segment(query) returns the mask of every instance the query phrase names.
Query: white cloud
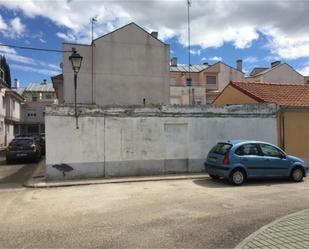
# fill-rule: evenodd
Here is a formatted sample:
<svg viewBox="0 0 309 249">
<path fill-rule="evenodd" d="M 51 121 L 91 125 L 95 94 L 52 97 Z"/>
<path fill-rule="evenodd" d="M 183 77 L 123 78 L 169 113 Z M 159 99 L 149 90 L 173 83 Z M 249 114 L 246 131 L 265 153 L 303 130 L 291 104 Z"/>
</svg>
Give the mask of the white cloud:
<svg viewBox="0 0 309 249">
<path fill-rule="evenodd" d="M 207 60 L 214 61 L 222 61 L 222 57 L 216 56 L 210 58 Z"/>
<path fill-rule="evenodd" d="M 46 40 L 42 39 L 44 38 L 39 38 L 39 39 L 42 43 L 46 43 Z"/>
<path fill-rule="evenodd" d="M 12 68 L 26 72 L 32 72 L 48 76 L 51 76 L 59 74 L 62 71 L 58 70 L 52 70 L 43 68 L 39 68 L 22 65 L 16 64 L 11 64 L 10 67 Z"/>
<path fill-rule="evenodd" d="M 15 18 L 10 21 L 11 25 L 11 26 L 15 32 L 16 34 L 20 35 L 24 32 L 26 28 L 24 24 L 22 24 L 20 19 L 21 18 L 17 17 Z"/>
<path fill-rule="evenodd" d="M 236 49 L 246 49 L 262 34 L 266 36 L 269 44 L 267 48 L 276 56 L 289 59 L 303 57 L 309 57 L 309 19 L 305 17 L 309 14 L 309 5 L 307 0 L 240 0 L 236 1 L 215 0 L 211 1 L 192 1 L 191 14 L 191 44 L 203 49 L 212 47 L 217 48 L 228 42 L 233 44 Z M 125 1 L 121 0 L 109 1 L 94 0 L 90 1 L 51 0 L 39 1 L 35 0 L 17 1 L 0 0 L 0 4 L 10 9 L 20 10 L 27 16 L 32 18 L 38 16 L 47 17 L 59 26 L 69 28 L 67 32 L 58 33 L 57 35 L 65 40 L 90 43 L 91 31 L 90 20 L 93 16 L 97 16 L 98 21 L 95 26 L 95 37 L 102 35 L 129 22 L 134 21 L 149 31 L 159 30 L 159 38 L 165 40 L 174 36 L 182 45 L 187 46 L 187 25 L 186 0 L 165 1 L 155 0 L 148 0 L 143 3 L 139 1 Z"/>
<path fill-rule="evenodd" d="M 26 64 L 30 64 L 32 65 L 36 64 L 34 60 L 32 58 L 19 55 L 18 55 L 16 50 L 12 48 L 5 46 L 0 46 L 0 54 L 5 55 L 5 56 L 8 60 L 12 60 L 12 61 Z"/>
<path fill-rule="evenodd" d="M 6 30 L 8 27 L 6 23 L 3 19 L 1 15 L 0 16 L 0 30 Z"/>
<path fill-rule="evenodd" d="M 190 54 L 197 56 L 200 56 L 201 55 L 201 51 L 203 50 L 199 49 L 190 49 Z"/>
<path fill-rule="evenodd" d="M 243 60 L 245 64 L 246 63 L 252 64 L 255 63 L 256 63 L 260 60 L 256 57 L 251 56 L 247 57 Z"/>
<path fill-rule="evenodd" d="M 303 75 L 305 76 L 309 76 L 309 66 L 304 66 L 304 67 L 298 70 L 297 71 Z"/>
</svg>

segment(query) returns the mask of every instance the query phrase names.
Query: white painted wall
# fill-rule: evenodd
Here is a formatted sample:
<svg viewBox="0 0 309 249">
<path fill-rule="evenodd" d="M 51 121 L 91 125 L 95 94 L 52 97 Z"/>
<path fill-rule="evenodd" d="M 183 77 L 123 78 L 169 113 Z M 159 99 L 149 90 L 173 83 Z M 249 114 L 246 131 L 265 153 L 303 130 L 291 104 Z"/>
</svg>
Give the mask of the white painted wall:
<svg viewBox="0 0 309 249">
<path fill-rule="evenodd" d="M 276 105 L 255 105 L 240 107 L 210 108 L 203 107 L 191 108 L 164 107 L 160 109 L 153 108 L 125 109 L 121 108 L 117 109 L 79 108 L 83 113 L 79 119 L 80 129 L 76 129 L 73 109 L 66 107 L 47 107 L 46 123 L 47 167 L 47 177 L 52 179 L 63 178 L 63 174 L 52 165 L 67 164 L 74 169 L 67 173 L 65 178 L 141 175 L 162 174 L 170 172 L 199 172 L 204 170 L 203 163 L 207 152 L 219 141 L 231 139 L 255 139 L 267 141 L 276 144 L 277 140 L 276 115 Z"/>
<path fill-rule="evenodd" d="M 156 39 L 133 23 L 95 40 L 93 48 L 87 45 L 69 44 L 64 44 L 64 50 L 69 51 L 74 47 L 83 58 L 81 69 L 78 74 L 77 93 L 77 103 L 95 103 L 98 105 L 143 105 L 143 98 L 147 104 L 169 104 L 169 46 Z M 64 53 L 63 59 L 64 99 L 65 103 L 74 103 L 74 81 L 71 63 L 69 60 L 70 53 Z M 92 57 L 93 59 L 93 85 L 92 82 Z"/>
</svg>

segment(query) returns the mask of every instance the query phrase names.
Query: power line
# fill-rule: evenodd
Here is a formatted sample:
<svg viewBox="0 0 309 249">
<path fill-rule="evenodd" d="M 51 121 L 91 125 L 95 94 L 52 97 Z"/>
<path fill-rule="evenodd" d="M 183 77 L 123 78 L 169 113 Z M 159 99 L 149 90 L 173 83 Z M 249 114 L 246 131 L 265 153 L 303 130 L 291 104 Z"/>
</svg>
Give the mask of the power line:
<svg viewBox="0 0 309 249">
<path fill-rule="evenodd" d="M 72 50 L 68 51 L 52 49 L 39 48 L 31 47 L 19 46 L 7 44 L 0 44 L 0 46 L 5 47 L 20 49 L 28 50 L 41 51 L 46 52 L 50 52 L 67 53 L 72 53 Z"/>
</svg>

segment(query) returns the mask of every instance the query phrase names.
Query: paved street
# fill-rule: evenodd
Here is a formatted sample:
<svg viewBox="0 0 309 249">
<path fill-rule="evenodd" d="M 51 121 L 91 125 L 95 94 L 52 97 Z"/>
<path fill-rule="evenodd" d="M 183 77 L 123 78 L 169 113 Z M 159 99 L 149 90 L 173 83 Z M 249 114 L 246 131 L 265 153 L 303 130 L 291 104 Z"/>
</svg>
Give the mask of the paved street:
<svg viewBox="0 0 309 249">
<path fill-rule="evenodd" d="M 6 165 L 4 164 L 6 159 L 1 157 L 1 162 L 4 163 L 0 165 L 0 188 L 2 188 L 6 186 L 14 186 L 12 185 L 18 186 L 22 184 L 30 178 L 37 164 L 35 163 L 29 163 L 15 162 L 14 164 Z"/>
<path fill-rule="evenodd" d="M 309 207 L 309 180 L 296 184 L 283 181 L 265 181 L 251 182 L 241 187 L 232 187 L 223 181 L 217 182 L 207 179 L 110 184 L 59 188 L 42 189 L 16 188 L 0 188 L 0 248 L 115 248 L 230 248 L 234 247 L 249 235 L 270 222 L 280 217 Z"/>
</svg>

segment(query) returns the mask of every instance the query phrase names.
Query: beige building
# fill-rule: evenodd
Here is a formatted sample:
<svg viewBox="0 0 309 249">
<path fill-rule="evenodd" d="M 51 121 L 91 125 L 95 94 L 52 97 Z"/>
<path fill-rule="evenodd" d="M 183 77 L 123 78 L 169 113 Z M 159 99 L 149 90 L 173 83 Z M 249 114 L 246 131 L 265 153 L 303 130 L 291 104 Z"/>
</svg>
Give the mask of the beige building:
<svg viewBox="0 0 309 249">
<path fill-rule="evenodd" d="M 54 103 L 55 103 L 56 97 L 55 91 L 52 84 L 47 83 L 45 79 L 42 83 L 33 83 L 29 84 L 26 88 L 22 89 L 22 87 L 16 90 L 23 96 L 25 101 L 22 106 L 20 122 L 16 125 L 15 134 L 21 134 L 26 135 L 45 133 L 45 107 Z"/>
<path fill-rule="evenodd" d="M 271 63 L 271 67 L 269 68 L 261 67 L 257 67 L 253 69 L 248 77 L 246 77 L 245 81 L 248 82 L 269 83 L 279 83 L 300 84 L 304 84 L 305 82 L 305 77 L 299 73 L 292 67 L 289 64 L 285 63 L 281 63 L 280 61 L 276 61 Z"/>
<path fill-rule="evenodd" d="M 22 96 L 17 93 L 17 92 L 13 90 L 8 88 L 7 84 L 0 78 L 0 149 L 5 148 L 8 144 L 14 137 L 14 132 L 15 134 L 14 128 L 16 124 L 20 121 L 20 117 L 21 103 L 23 100 Z"/>
<path fill-rule="evenodd" d="M 231 82 L 217 98 L 214 102 L 215 107 L 222 107 L 226 105 L 241 104 L 272 103 L 274 103 L 281 107 L 277 114 L 277 124 L 278 144 L 290 154 L 298 156 L 309 162 L 309 152 L 308 148 L 309 144 L 309 131 L 308 127 L 309 117 L 309 85 L 299 84 L 274 84 L 258 83 L 236 82 Z M 253 129 L 252 132 L 256 132 Z"/>
<path fill-rule="evenodd" d="M 244 74 L 242 71 L 242 60 L 237 60 L 237 68 L 231 67 L 220 61 L 212 65 L 205 64 L 201 65 L 191 65 L 189 74 L 189 66 L 177 65 L 177 58 L 173 57 L 171 61 L 170 70 L 170 103 L 173 104 L 186 105 L 211 103 L 215 98 L 225 87 L 231 81 L 240 81 L 244 80 Z M 191 77 L 191 83 L 186 81 Z"/>
<path fill-rule="evenodd" d="M 83 56 L 82 66 L 78 74 L 77 93 L 77 102 L 81 103 L 103 105 L 129 105 L 168 104 L 169 100 L 169 46 L 161 41 L 157 38 L 158 32 L 149 33 L 134 23 L 129 24 L 110 33 L 95 39 L 91 45 L 71 44 L 64 43 L 63 48 L 64 51 L 69 51 L 75 48 L 80 55 Z M 54 84 L 59 98 L 64 98 L 59 102 L 68 103 L 74 103 L 74 75 L 69 57 L 72 53 L 63 53 L 63 86 L 60 86 L 62 81 L 61 76 L 52 78 Z"/>
</svg>

